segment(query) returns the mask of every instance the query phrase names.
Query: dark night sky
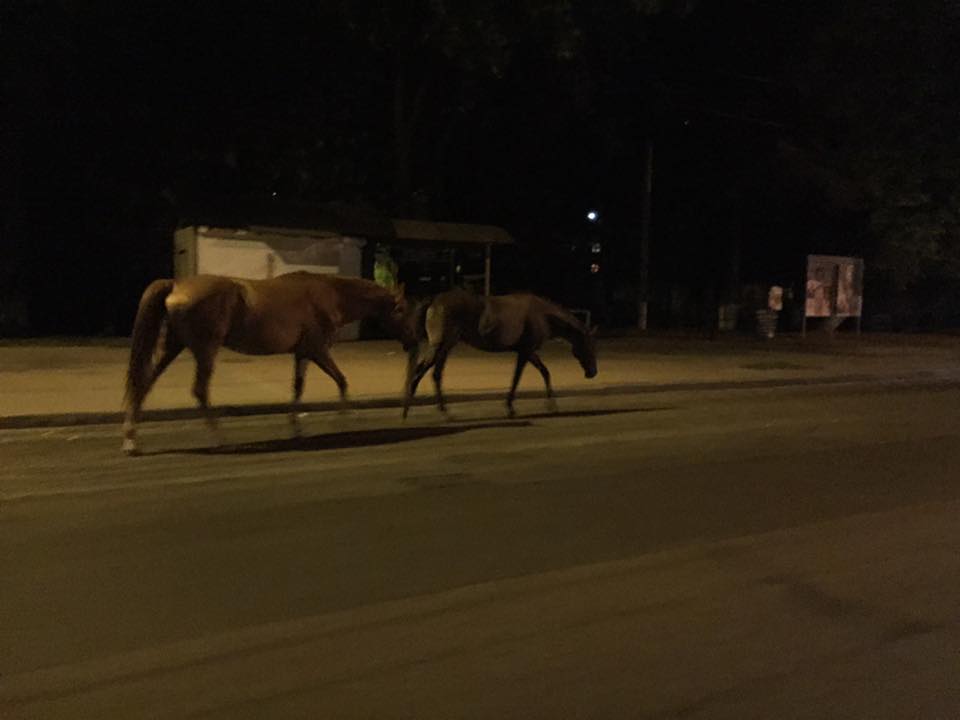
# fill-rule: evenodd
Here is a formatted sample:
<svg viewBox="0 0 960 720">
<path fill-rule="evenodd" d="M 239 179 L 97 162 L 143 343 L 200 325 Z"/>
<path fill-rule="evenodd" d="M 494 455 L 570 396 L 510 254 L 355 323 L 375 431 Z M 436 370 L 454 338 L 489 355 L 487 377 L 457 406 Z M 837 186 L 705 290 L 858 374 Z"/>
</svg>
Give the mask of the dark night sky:
<svg viewBox="0 0 960 720">
<path fill-rule="evenodd" d="M 744 279 L 768 279 L 789 270 L 806 251 L 871 253 L 873 223 L 861 189 L 879 173 L 869 162 L 869 144 L 914 120 L 903 113 L 957 110 L 957 99 L 946 90 L 957 64 L 945 66 L 957 39 L 923 14 L 955 12 L 954 2 L 924 0 L 908 13 L 891 2 L 757 1 L 663 2 L 661 13 L 639 14 L 633 1 L 533 3 L 564 11 L 530 20 L 521 10 L 532 3 L 470 2 L 440 21 L 414 2 L 329 2 L 264 4 L 11 0 L 2 9 L 3 116 L 0 134 L 4 204 L 2 302 L 26 297 L 34 330 L 48 332 L 125 331 L 140 289 L 150 278 L 169 273 L 170 233 L 186 208 L 208 196 L 267 199 L 284 204 L 342 201 L 366 204 L 387 213 L 502 224 L 519 238 L 521 262 L 512 284 L 539 288 L 564 261 L 556 248 L 585 234 L 582 213 L 592 205 L 604 209 L 603 234 L 621 262 L 610 283 L 628 283 L 634 271 L 643 139 L 653 137 L 656 150 L 654 282 L 702 284 L 719 275 L 733 237 L 740 243 Z M 403 66 L 405 121 L 422 81 L 422 109 L 411 124 L 408 184 L 397 179 L 396 77 Z M 912 85 L 896 75 L 904 63 L 919 63 Z M 946 140 L 931 131 L 923 149 L 934 155 Z M 948 170 L 914 180 L 949 185 Z M 85 297 L 64 310 L 63 296 Z M 898 48 L 889 39 L 916 32 Z M 937 49 L 917 58 L 917 46 Z"/>
</svg>

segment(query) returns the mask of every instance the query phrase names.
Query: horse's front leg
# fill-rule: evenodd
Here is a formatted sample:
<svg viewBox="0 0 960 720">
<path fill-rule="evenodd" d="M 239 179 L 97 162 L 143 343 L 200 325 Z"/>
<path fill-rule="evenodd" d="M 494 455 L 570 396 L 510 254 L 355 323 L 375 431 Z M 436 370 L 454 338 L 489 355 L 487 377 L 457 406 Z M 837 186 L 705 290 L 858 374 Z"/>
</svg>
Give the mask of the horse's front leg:
<svg viewBox="0 0 960 720">
<path fill-rule="evenodd" d="M 555 412 L 558 410 L 551 383 L 551 377 L 548 369 L 539 357 L 537 353 L 532 353 L 529 359 L 530 363 L 534 365 L 540 373 L 544 381 L 546 390 L 547 405 L 549 412 Z"/>
<path fill-rule="evenodd" d="M 508 416 L 512 418 L 516 416 L 513 404 L 519 382 L 524 368 L 530 357 L 528 353 L 519 350 L 510 390 L 507 396 L 506 401 Z"/>
<path fill-rule="evenodd" d="M 294 364 L 293 395 L 289 417 L 292 431 L 295 437 L 300 437 L 302 434 L 302 429 L 299 417 L 299 407 L 304 388 L 306 370 L 309 362 L 308 358 L 297 355 L 294 355 Z"/>
<path fill-rule="evenodd" d="M 333 360 L 327 348 L 318 348 L 312 352 L 310 359 L 328 375 L 336 383 L 339 390 L 340 398 L 340 412 L 345 413 L 349 408 L 347 396 L 347 389 L 348 385 L 345 377 Z"/>
</svg>

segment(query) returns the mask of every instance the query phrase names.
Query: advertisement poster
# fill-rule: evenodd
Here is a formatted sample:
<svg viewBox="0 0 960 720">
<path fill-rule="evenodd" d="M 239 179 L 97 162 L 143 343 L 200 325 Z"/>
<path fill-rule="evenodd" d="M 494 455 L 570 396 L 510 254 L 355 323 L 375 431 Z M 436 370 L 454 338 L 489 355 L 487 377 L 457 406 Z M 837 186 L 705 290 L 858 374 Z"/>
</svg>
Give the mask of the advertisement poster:
<svg viewBox="0 0 960 720">
<path fill-rule="evenodd" d="M 808 255 L 806 285 L 806 302 L 805 315 L 809 318 L 849 317 L 860 317 L 862 310 L 863 280 L 863 262 L 860 258 Z"/>
</svg>

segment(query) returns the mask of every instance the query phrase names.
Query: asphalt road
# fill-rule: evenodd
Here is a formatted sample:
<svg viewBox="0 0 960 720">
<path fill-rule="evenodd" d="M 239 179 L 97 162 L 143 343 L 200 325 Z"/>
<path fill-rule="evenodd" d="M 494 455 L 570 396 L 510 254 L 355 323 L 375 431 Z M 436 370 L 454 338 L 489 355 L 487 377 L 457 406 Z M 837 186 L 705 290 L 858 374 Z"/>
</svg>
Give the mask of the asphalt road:
<svg viewBox="0 0 960 720">
<path fill-rule="evenodd" d="M 227 446 L 211 453 L 201 422 L 146 424 L 142 433 L 146 457 L 124 458 L 116 426 L 0 432 L 0 717 L 6 718 L 511 718 L 952 718 L 960 716 L 960 423 L 960 389 L 955 385 L 850 385 L 562 398 L 558 415 L 546 414 L 538 401 L 519 401 L 517 420 L 505 420 L 498 402 L 460 404 L 451 422 L 422 407 L 404 425 L 395 410 L 309 416 L 303 440 L 290 440 L 283 416 L 226 420 Z"/>
</svg>

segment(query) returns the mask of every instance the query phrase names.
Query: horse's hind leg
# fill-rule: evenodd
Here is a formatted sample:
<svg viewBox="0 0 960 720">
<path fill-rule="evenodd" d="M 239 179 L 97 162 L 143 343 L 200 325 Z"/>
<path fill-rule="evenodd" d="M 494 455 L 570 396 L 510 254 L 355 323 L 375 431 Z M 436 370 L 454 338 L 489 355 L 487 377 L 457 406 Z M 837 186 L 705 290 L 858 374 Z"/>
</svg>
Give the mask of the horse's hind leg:
<svg viewBox="0 0 960 720">
<path fill-rule="evenodd" d="M 140 451 L 136 428 L 140 421 L 142 407 L 146 394 L 146 390 L 140 390 L 131 393 L 127 400 L 127 404 L 123 428 L 123 434 L 122 451 L 128 455 L 137 455 Z"/>
<path fill-rule="evenodd" d="M 524 368 L 529 358 L 530 357 L 525 353 L 519 351 L 510 390 L 507 396 L 506 402 L 508 414 L 511 418 L 515 416 L 515 411 L 513 405 L 517 387 L 519 383 Z"/>
<path fill-rule="evenodd" d="M 210 348 L 196 349 L 192 348 L 196 362 L 195 378 L 192 392 L 204 414 L 205 419 L 217 445 L 223 445 L 223 440 L 218 421 L 209 404 L 209 385 L 213 370 L 217 348 Z"/>
<path fill-rule="evenodd" d="M 425 366 L 421 367 L 419 347 L 415 347 L 408 350 L 407 367 L 404 391 L 404 401 L 402 417 L 406 419 L 408 415 L 410 406 L 420 381 L 424 375 L 429 366 Z"/>
<path fill-rule="evenodd" d="M 180 354 L 184 350 L 184 345 L 176 336 L 173 330 L 168 326 L 163 338 L 162 349 L 156 363 L 153 369 L 150 380 L 148 385 L 148 389 L 154 385 L 159 377 Z"/>
<path fill-rule="evenodd" d="M 128 403 L 123 424 L 123 434 L 122 451 L 128 455 L 137 455 L 141 451 L 138 443 L 136 427 L 140 421 L 142 405 L 145 393 L 138 393 L 136 397 L 132 397 L 128 398 L 127 403 Z"/>
<path fill-rule="evenodd" d="M 160 344 L 160 350 L 146 385 L 136 396 L 130 398 L 127 414 L 124 424 L 124 432 L 123 451 L 132 455 L 139 453 L 139 447 L 136 435 L 136 427 L 140 420 L 141 412 L 144 399 L 159 377 L 183 350 L 184 346 L 170 326 L 165 323 Z"/>
<path fill-rule="evenodd" d="M 540 358 L 536 352 L 530 355 L 529 360 L 539 371 L 544 381 L 546 389 L 546 394 L 548 409 L 553 412 L 557 412 L 557 406 L 552 388 L 550 372 Z"/>
<path fill-rule="evenodd" d="M 447 344 L 437 345 L 425 344 L 426 352 L 418 349 L 412 351 L 408 354 L 407 377 L 404 406 L 403 417 L 407 417 L 410 405 L 420 382 L 429 370 L 433 367 L 433 376 L 438 404 L 441 411 L 446 412 L 445 403 L 441 389 L 443 368 L 452 346 Z"/>
<path fill-rule="evenodd" d="M 449 352 L 448 348 L 442 348 L 436 353 L 432 376 L 435 387 L 438 410 L 443 413 L 447 412 L 445 400 L 442 390 L 442 385 L 443 373 Z"/>
<path fill-rule="evenodd" d="M 299 419 L 299 406 L 304 387 L 306 370 L 310 359 L 298 355 L 294 357 L 294 367 L 293 396 L 289 418 L 293 433 L 298 437 L 302 435 L 302 428 Z"/>
</svg>

